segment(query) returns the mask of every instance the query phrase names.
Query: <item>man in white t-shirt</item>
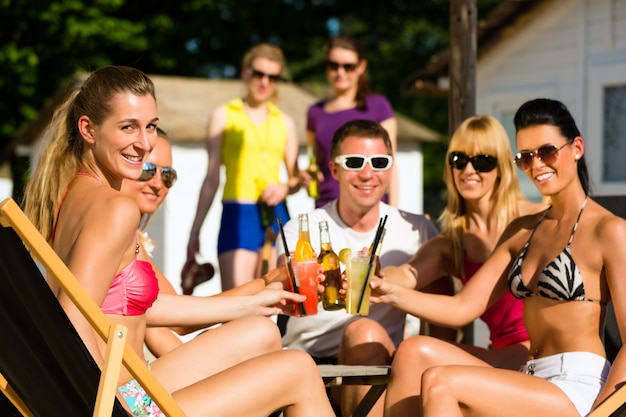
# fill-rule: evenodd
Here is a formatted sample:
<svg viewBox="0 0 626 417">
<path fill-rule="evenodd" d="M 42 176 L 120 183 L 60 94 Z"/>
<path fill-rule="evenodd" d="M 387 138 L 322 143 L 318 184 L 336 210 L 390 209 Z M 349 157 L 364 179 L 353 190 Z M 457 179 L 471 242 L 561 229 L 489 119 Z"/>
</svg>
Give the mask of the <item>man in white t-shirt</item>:
<svg viewBox="0 0 626 417">
<path fill-rule="evenodd" d="M 424 242 L 438 234 L 437 229 L 426 217 L 401 211 L 380 201 L 389 186 L 393 164 L 391 141 L 385 129 L 376 122 L 361 120 L 354 120 L 345 124 L 336 131 L 331 146 L 330 171 L 339 184 L 340 198 L 308 214 L 311 243 L 319 255 L 320 243 L 318 223 L 323 220 L 327 221 L 333 249 L 337 254 L 343 248 L 350 248 L 354 252 L 372 244 L 380 219 L 387 214 L 386 229 L 380 257 L 381 267 L 407 263 Z M 403 338 L 405 313 L 384 304 L 371 304 L 368 317 L 349 315 L 344 310 L 325 311 L 319 303 L 317 315 L 306 317 L 290 317 L 287 322 L 283 342 L 284 347 L 308 351 L 319 363 L 336 363 L 360 365 L 388 365 L 396 348 Z M 332 398 L 336 405 L 341 405 L 343 415 L 350 415 L 369 387 L 355 386 L 343 386 L 340 391 L 333 392 Z M 296 216 L 283 227 L 289 248 L 294 248 L 298 237 L 298 221 Z M 276 246 L 280 264 L 285 264 L 284 249 L 279 237 Z M 382 416 L 382 397 L 370 412 L 369 416 Z"/>
</svg>

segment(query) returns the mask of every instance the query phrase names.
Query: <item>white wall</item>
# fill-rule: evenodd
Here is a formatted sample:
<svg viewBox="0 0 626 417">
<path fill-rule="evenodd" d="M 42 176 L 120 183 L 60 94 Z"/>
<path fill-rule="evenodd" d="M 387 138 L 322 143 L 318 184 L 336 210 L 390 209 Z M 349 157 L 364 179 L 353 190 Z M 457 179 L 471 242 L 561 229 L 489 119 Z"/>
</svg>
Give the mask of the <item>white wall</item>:
<svg viewBox="0 0 626 417">
<path fill-rule="evenodd" d="M 601 184 L 600 170 L 604 163 L 601 150 L 603 130 L 603 88 L 608 85 L 626 85 L 626 0 L 559 0 L 551 3 L 549 9 L 525 21 L 523 26 L 507 31 L 502 41 L 477 63 L 477 113 L 493 114 L 504 123 L 510 135 L 514 132 L 512 128 L 512 115 L 521 104 L 527 100 L 539 97 L 555 98 L 567 105 L 576 121 L 586 144 L 586 157 L 596 195 L 626 195 L 626 183 Z M 519 178 L 536 192 L 535 188 L 522 173 Z"/>
<path fill-rule="evenodd" d="M 12 196 L 12 182 L 10 179 L 6 178 L 0 178 L 0 201 L 2 201 Z"/>
<path fill-rule="evenodd" d="M 594 195 L 626 195 L 626 185 L 625 181 L 603 182 L 602 169 L 607 160 L 603 155 L 603 96 L 606 86 L 626 86 L 626 0 L 561 0 L 551 3 L 549 9 L 527 20 L 524 25 L 508 32 L 506 38 L 477 62 L 477 112 L 493 115 L 503 121 L 508 132 L 513 136 L 512 115 L 519 106 L 527 100 L 539 97 L 550 97 L 561 101 L 568 107 L 577 123 L 586 144 L 586 157 L 593 185 Z M 525 175 L 519 175 L 523 188 L 531 198 L 539 195 Z"/>
</svg>

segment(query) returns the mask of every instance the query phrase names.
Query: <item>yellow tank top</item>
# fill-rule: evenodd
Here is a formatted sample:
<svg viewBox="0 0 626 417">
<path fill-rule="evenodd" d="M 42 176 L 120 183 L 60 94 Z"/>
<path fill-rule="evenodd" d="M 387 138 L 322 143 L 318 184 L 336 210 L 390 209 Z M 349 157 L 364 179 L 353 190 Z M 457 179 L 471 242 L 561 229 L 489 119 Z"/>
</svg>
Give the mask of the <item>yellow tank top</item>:
<svg viewBox="0 0 626 417">
<path fill-rule="evenodd" d="M 262 124 L 256 125 L 251 121 L 245 111 L 242 98 L 236 98 L 226 104 L 226 122 L 224 132 L 222 136 L 221 159 L 225 169 L 225 183 L 222 200 L 258 200 L 264 188 L 270 184 L 276 184 L 280 182 L 280 168 L 284 158 L 287 139 L 287 131 L 283 113 L 272 103 L 267 103 L 268 109 L 268 116 Z"/>
</svg>

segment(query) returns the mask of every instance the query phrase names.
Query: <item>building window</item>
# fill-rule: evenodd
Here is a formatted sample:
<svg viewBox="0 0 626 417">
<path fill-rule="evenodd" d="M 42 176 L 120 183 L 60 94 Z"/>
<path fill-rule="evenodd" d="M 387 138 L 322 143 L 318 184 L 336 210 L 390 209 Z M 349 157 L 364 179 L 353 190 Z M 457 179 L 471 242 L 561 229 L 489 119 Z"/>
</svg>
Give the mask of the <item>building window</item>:
<svg viewBox="0 0 626 417">
<path fill-rule="evenodd" d="M 603 140 L 602 144 L 603 160 L 602 180 L 605 182 L 617 182 L 626 181 L 626 165 L 624 162 L 626 159 L 626 85 L 619 86 L 605 86 L 604 91 L 603 106 L 604 110 L 603 117 Z"/>
</svg>

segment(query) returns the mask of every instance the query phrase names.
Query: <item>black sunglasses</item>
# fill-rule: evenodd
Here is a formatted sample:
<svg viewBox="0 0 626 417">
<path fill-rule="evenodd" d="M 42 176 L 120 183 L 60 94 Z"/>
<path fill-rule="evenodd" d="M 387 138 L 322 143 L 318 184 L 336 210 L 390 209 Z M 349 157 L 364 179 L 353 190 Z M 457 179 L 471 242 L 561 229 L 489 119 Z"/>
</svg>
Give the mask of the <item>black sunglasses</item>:
<svg viewBox="0 0 626 417">
<path fill-rule="evenodd" d="M 476 155 L 471 157 L 462 152 L 451 152 L 448 156 L 448 162 L 453 169 L 464 170 L 469 161 L 477 172 L 489 172 L 497 167 L 498 161 L 496 157 L 491 155 L 485 154 Z"/>
<path fill-rule="evenodd" d="M 551 164 L 556 161 L 559 151 L 564 147 L 574 142 L 570 141 L 559 147 L 558 145 L 549 144 L 543 145 L 540 147 L 533 151 L 524 151 L 518 152 L 515 156 L 514 161 L 519 168 L 526 171 L 532 168 L 534 157 L 546 164 Z"/>
<path fill-rule="evenodd" d="M 250 67 L 252 77 L 260 80 L 266 77 L 268 78 L 270 82 L 275 83 L 281 80 L 282 80 L 282 78 L 280 74 L 268 74 Z"/>
<path fill-rule="evenodd" d="M 340 63 L 333 61 L 328 60 L 325 64 L 328 70 L 336 71 L 340 68 L 344 68 L 342 69 L 346 72 L 350 72 L 354 71 L 357 67 L 359 63 Z"/>
<path fill-rule="evenodd" d="M 138 180 L 142 182 L 146 182 L 154 178 L 156 174 L 158 169 L 160 173 L 161 179 L 165 187 L 170 188 L 173 186 L 177 179 L 177 175 L 176 170 L 171 167 L 158 167 L 154 164 L 150 162 L 144 162 L 142 172 Z"/>
</svg>

